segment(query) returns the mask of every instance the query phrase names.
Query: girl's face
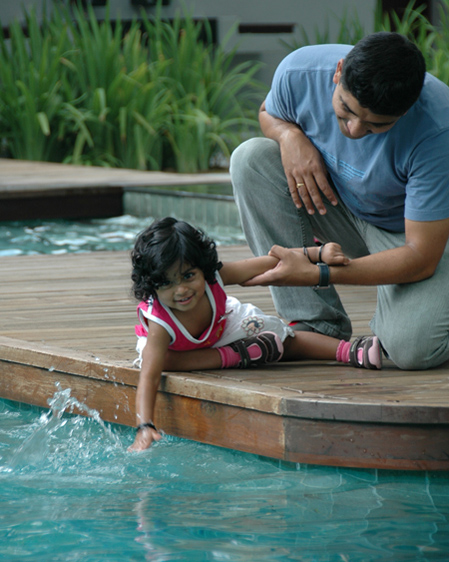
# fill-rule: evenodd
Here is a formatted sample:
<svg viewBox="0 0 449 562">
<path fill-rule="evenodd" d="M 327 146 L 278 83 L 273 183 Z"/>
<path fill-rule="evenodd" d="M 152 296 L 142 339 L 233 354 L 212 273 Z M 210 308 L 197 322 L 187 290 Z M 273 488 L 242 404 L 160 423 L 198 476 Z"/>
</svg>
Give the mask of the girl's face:
<svg viewBox="0 0 449 562">
<path fill-rule="evenodd" d="M 203 272 L 187 263 L 182 264 L 178 261 L 169 268 L 166 272 L 167 282 L 159 287 L 156 292 L 159 301 L 171 309 L 182 311 L 190 311 L 194 309 L 205 294 L 205 288 L 206 284 Z"/>
</svg>

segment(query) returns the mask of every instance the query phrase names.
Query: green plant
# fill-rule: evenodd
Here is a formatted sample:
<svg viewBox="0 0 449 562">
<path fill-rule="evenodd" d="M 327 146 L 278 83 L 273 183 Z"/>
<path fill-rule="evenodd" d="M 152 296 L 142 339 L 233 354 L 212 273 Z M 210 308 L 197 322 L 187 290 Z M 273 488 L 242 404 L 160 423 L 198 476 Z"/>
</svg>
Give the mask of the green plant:
<svg viewBox="0 0 449 562">
<path fill-rule="evenodd" d="M 340 43 L 354 44 L 368 33 L 380 31 L 395 31 L 406 36 L 416 44 L 423 54 L 426 60 L 427 70 L 445 83 L 449 85 L 449 0 L 441 0 L 438 6 L 440 25 L 435 27 L 423 14 L 424 5 L 415 6 L 415 0 L 410 0 L 401 18 L 393 11 L 387 14 L 383 12 L 381 0 L 377 2 L 374 18 L 374 29 L 366 31 L 363 27 L 356 13 L 350 17 L 346 14 L 339 20 L 340 26 L 335 42 Z M 300 29 L 302 40 L 291 43 L 283 43 L 288 50 L 293 50 L 305 45 L 316 43 L 328 43 L 330 39 L 329 26 L 327 21 L 324 32 L 316 29 L 314 38 L 309 37 L 304 28 Z"/>
<path fill-rule="evenodd" d="M 155 170 L 172 167 L 180 171 L 207 170 L 211 155 L 219 149 L 226 155 L 240 142 L 245 131 L 258 129 L 256 94 L 260 94 L 263 87 L 253 79 L 260 64 L 233 65 L 234 51 L 227 52 L 220 46 L 212 45 L 210 29 L 207 22 L 196 22 L 187 14 L 178 14 L 172 22 L 162 20 L 160 2 L 154 18 L 148 18 L 145 13 L 126 28 L 120 19 L 111 20 L 107 9 L 105 21 L 98 22 L 90 5 L 86 11 L 81 5 L 68 8 L 54 1 L 50 15 L 44 14 L 41 23 L 34 12 L 27 14 L 28 39 L 19 23 L 12 24 L 10 43 L 0 34 L 0 121 L 4 141 L 13 157 L 38 160 L 50 160 L 85 164 L 106 165 Z"/>
<path fill-rule="evenodd" d="M 91 9 L 86 20 L 80 8 L 75 8 L 74 14 L 75 20 L 70 29 L 74 47 L 65 63 L 72 68 L 78 89 L 74 95 L 75 101 L 64 104 L 64 138 L 75 137 L 73 152 L 66 155 L 65 162 L 109 165 L 143 169 L 159 169 L 163 166 L 162 157 L 163 140 L 160 131 L 170 112 L 167 102 L 169 97 L 161 72 L 165 64 L 154 65 L 149 62 L 149 54 L 137 22 L 133 22 L 125 34 L 121 21 L 111 22 L 108 13 L 105 21 L 100 24 Z"/>
<path fill-rule="evenodd" d="M 152 59 L 161 63 L 167 63 L 164 68 L 166 81 L 171 93 L 171 110 L 165 131 L 174 161 L 173 165 L 178 171 L 189 172 L 207 169 L 212 153 L 219 148 L 227 157 L 231 150 L 241 142 L 243 131 L 248 128 L 254 130 L 258 129 L 257 110 L 254 93 L 262 91 L 263 86 L 254 81 L 253 77 L 261 65 L 254 63 L 244 63 L 236 66 L 232 66 L 235 50 L 226 52 L 223 47 L 212 46 L 212 34 L 208 21 L 198 22 L 178 12 L 172 23 L 164 22 L 158 12 L 154 19 L 143 18 L 143 23 L 148 35 Z M 226 45 L 226 37 L 222 45 Z"/>
<path fill-rule="evenodd" d="M 9 45 L 0 31 L 0 121 L 3 135 L 7 142 L 11 153 L 18 158 L 37 160 L 48 160 L 53 150 L 57 150 L 56 139 L 51 133 L 56 124 L 63 102 L 62 83 L 64 79 L 64 71 L 59 62 L 67 50 L 67 36 L 63 28 L 57 37 L 43 34 L 33 13 L 26 20 L 30 39 L 26 38 L 20 25 L 15 21 L 10 27 L 11 38 Z"/>
</svg>

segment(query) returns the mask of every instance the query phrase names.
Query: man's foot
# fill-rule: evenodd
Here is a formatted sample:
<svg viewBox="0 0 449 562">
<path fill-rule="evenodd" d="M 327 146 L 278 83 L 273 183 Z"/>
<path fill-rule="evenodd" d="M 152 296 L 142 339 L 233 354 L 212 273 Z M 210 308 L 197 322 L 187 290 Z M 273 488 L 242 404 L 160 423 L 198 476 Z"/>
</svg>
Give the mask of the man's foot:
<svg viewBox="0 0 449 562">
<path fill-rule="evenodd" d="M 382 352 L 381 345 L 377 336 L 362 336 L 355 339 L 350 348 L 349 357 L 349 361 L 352 366 L 361 368 L 372 369 L 382 369 Z"/>
<path fill-rule="evenodd" d="M 276 362 L 281 359 L 284 350 L 282 342 L 278 335 L 272 332 L 263 332 L 255 336 L 237 341 L 230 344 L 224 348 L 220 348 L 223 352 L 227 348 L 231 348 L 232 352 L 238 354 L 240 360 L 234 366 L 238 368 L 245 368 L 254 367 L 263 364 Z M 229 364 L 225 366 L 232 367 Z"/>
</svg>

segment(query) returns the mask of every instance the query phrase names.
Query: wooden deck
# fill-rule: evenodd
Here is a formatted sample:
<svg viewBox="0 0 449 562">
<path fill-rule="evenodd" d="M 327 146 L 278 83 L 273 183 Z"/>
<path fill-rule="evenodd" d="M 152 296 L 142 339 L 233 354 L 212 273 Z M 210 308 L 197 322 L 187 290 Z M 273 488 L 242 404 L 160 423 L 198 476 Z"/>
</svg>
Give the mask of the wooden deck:
<svg viewBox="0 0 449 562">
<path fill-rule="evenodd" d="M 34 219 L 104 217 L 123 215 L 123 191 L 129 188 L 152 186 L 229 183 L 230 179 L 229 173 L 225 172 L 193 174 L 182 174 L 162 172 L 153 172 L 123 169 L 115 169 L 100 167 L 76 166 L 52 163 L 24 161 L 0 158 L 0 221 Z"/>
<path fill-rule="evenodd" d="M 403 372 L 387 364 L 382 372 L 355 369 L 334 363 L 308 362 L 283 363 L 252 370 L 165 373 L 158 398 L 156 424 L 167 433 L 207 443 L 295 462 L 342 466 L 426 470 L 449 470 L 449 371 L 447 366 L 427 372 Z M 2 257 L 0 263 L 0 397 L 45 406 L 57 390 L 56 383 L 71 388 L 72 396 L 99 411 L 103 419 L 127 425 L 135 425 L 134 404 L 138 373 L 132 366 L 134 347 L 135 304 L 130 295 L 130 267 L 128 253 L 117 252 L 45 256 Z M 352 319 L 355 335 L 369 332 L 368 321 L 375 307 L 375 288 L 342 287 L 341 292 L 345 306 Z M 252 301 L 267 312 L 275 312 L 268 289 L 232 287 L 229 292 L 242 300 Z M 223 247 L 220 252 L 223 260 L 250 255 L 247 247 Z"/>
</svg>

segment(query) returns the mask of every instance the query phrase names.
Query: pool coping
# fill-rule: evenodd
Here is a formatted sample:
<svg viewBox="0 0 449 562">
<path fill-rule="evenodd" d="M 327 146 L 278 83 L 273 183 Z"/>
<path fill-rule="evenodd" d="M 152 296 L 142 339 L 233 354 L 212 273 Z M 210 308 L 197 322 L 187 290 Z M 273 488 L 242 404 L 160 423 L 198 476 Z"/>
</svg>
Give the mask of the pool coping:
<svg viewBox="0 0 449 562">
<path fill-rule="evenodd" d="M 150 193 L 153 188 L 156 195 L 164 194 L 174 196 L 174 192 L 165 193 L 162 186 L 179 186 L 179 196 L 186 197 L 186 191 L 181 188 L 192 184 L 218 184 L 230 183 L 230 174 L 226 171 L 192 174 L 180 174 L 172 172 L 157 172 L 84 166 L 8 159 L 0 159 L 0 221 L 63 218 L 103 218 L 122 215 L 127 212 L 124 203 L 124 194 L 129 193 Z M 232 196 L 208 196 L 201 193 L 189 197 L 232 202 Z"/>
<path fill-rule="evenodd" d="M 164 373 L 158 397 L 156 422 L 169 434 L 209 444 L 238 450 L 291 462 L 340 466 L 402 470 L 449 470 L 449 461 L 444 454 L 449 433 L 447 408 L 421 408 L 426 417 L 420 416 L 414 405 L 402 405 L 403 415 L 398 415 L 397 407 L 368 402 L 349 405 L 343 399 L 307 396 L 242 380 L 238 381 L 217 371 Z M 70 387 L 72 396 L 88 407 L 97 410 L 104 421 L 131 426 L 135 423 L 134 401 L 138 379 L 138 370 L 127 365 L 109 361 L 92 354 L 43 345 L 38 349 L 28 342 L 0 337 L 0 395 L 4 398 L 47 408 L 57 386 L 62 390 Z M 410 423 L 410 416 L 419 421 Z"/>
</svg>

